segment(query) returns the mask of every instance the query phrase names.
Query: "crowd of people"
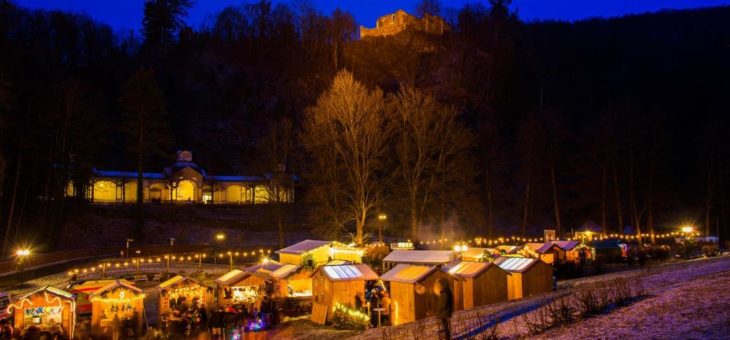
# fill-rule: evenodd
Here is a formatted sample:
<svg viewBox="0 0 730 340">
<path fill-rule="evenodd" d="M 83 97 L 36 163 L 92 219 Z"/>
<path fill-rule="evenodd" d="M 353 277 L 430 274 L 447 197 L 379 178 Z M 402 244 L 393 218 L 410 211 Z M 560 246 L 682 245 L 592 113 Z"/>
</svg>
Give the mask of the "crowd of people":
<svg viewBox="0 0 730 340">
<path fill-rule="evenodd" d="M 202 305 L 195 308 L 175 309 L 169 315 L 165 315 L 160 321 L 160 328 L 149 332 L 148 338 L 168 338 L 189 337 L 200 335 L 207 339 L 230 339 L 234 333 L 239 334 L 245 332 L 251 332 L 263 330 L 278 324 L 279 320 L 279 315 L 276 301 L 265 296 L 258 304 L 240 304 L 206 310 Z"/>
</svg>

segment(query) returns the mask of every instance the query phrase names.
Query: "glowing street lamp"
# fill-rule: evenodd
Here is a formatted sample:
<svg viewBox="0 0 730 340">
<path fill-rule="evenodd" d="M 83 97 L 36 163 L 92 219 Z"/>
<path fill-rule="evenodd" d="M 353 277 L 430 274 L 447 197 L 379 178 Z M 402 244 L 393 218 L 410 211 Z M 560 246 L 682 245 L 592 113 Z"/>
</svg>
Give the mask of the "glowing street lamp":
<svg viewBox="0 0 730 340">
<path fill-rule="evenodd" d="M 681 231 L 686 234 L 690 234 L 694 232 L 694 227 L 690 225 L 686 225 L 681 228 Z"/>
<path fill-rule="evenodd" d="M 378 224 L 379 228 L 379 241 L 382 245 L 383 241 L 383 235 L 382 233 L 383 225 L 387 220 L 387 215 L 383 213 L 379 213 L 377 217 L 379 222 Z"/>
</svg>

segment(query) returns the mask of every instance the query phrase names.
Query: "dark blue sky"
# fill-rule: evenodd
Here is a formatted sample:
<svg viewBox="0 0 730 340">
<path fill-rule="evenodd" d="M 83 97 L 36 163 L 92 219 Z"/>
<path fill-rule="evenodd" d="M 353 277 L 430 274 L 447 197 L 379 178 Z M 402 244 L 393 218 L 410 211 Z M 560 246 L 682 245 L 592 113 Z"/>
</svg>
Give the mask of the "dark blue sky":
<svg viewBox="0 0 730 340">
<path fill-rule="evenodd" d="M 518 10 L 520 17 L 524 20 L 549 19 L 573 20 L 591 17 L 608 17 L 634 13 L 652 12 L 663 9 L 677 9 L 724 5 L 730 4 L 730 0 L 513 0 L 513 8 Z M 144 0 L 15 0 L 16 3 L 25 7 L 68 10 L 85 12 L 95 19 L 109 24 L 116 29 L 139 29 L 141 25 L 142 11 Z M 354 14 L 358 23 L 369 27 L 374 26 L 375 18 L 400 8 L 412 13 L 417 0 L 311 0 L 323 12 L 328 13 L 339 7 Z M 186 21 L 194 27 L 198 27 L 208 17 L 229 5 L 240 5 L 246 0 L 197 0 Z M 467 3 L 480 2 L 476 0 L 443 0 L 444 7 L 460 8 Z"/>
</svg>

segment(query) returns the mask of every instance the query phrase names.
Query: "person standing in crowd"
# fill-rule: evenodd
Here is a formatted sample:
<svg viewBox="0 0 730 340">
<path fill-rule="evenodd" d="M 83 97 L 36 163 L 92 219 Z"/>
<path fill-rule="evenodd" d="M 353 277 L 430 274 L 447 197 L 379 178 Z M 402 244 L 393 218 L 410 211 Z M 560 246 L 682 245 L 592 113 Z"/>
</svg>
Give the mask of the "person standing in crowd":
<svg viewBox="0 0 730 340">
<path fill-rule="evenodd" d="M 453 297 L 445 278 L 441 278 L 433 285 L 433 292 L 436 298 L 435 310 L 433 311 L 433 315 L 440 319 L 445 333 L 445 339 L 451 339 L 450 328 L 450 320 L 453 310 Z"/>
<path fill-rule="evenodd" d="M 215 339 L 222 339 L 223 319 L 223 308 L 219 308 L 212 312 L 209 321 L 209 325 L 211 330 L 212 338 Z"/>
</svg>

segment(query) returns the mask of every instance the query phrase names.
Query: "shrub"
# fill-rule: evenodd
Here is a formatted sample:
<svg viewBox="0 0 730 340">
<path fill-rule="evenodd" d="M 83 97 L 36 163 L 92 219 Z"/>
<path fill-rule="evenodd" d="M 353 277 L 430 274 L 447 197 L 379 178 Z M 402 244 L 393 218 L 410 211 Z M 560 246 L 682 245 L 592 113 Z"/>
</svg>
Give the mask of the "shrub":
<svg viewBox="0 0 730 340">
<path fill-rule="evenodd" d="M 335 305 L 333 317 L 331 321 L 334 327 L 340 329 L 344 329 L 363 330 L 367 329 L 370 321 L 370 319 L 368 315 L 360 311 L 349 308 L 339 303 Z"/>
</svg>

